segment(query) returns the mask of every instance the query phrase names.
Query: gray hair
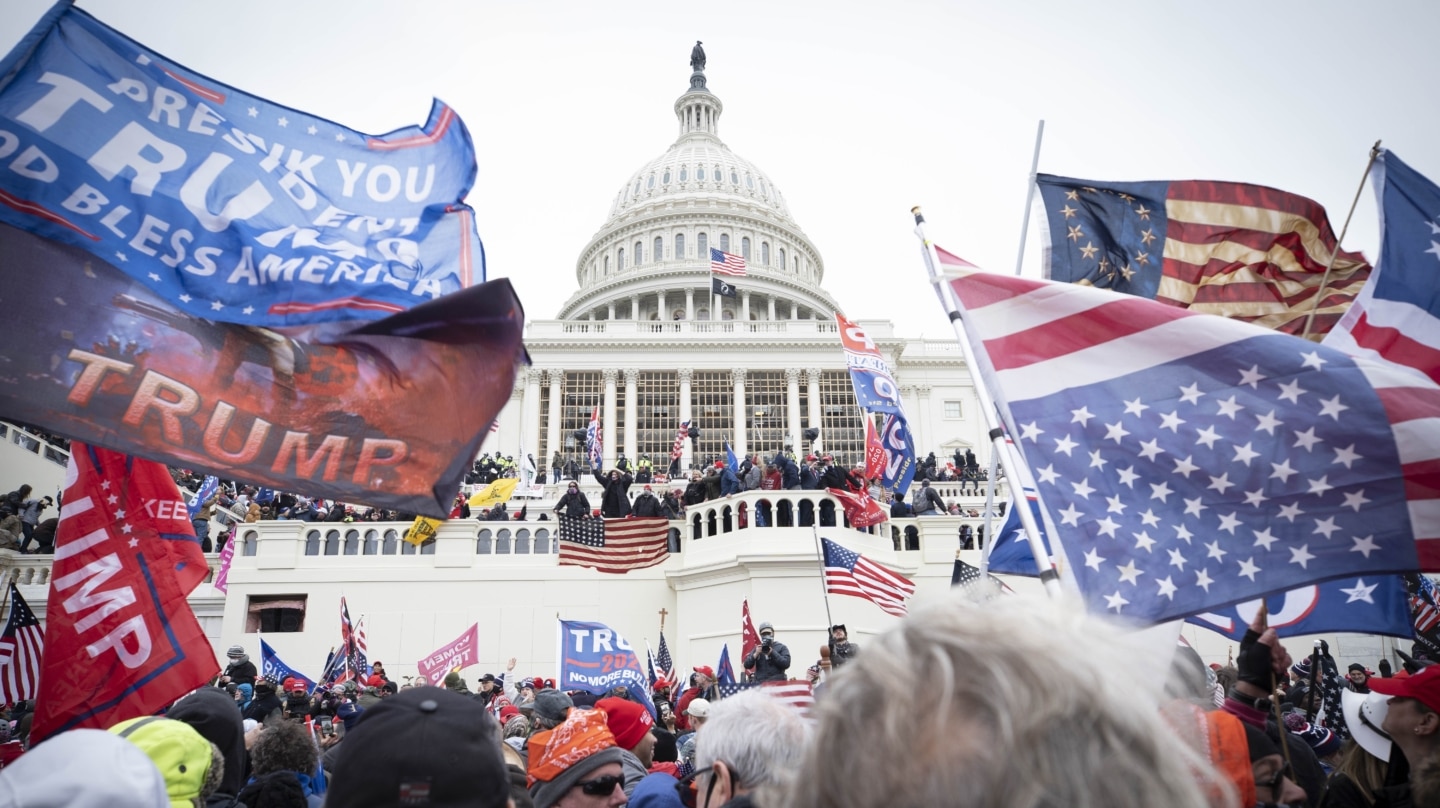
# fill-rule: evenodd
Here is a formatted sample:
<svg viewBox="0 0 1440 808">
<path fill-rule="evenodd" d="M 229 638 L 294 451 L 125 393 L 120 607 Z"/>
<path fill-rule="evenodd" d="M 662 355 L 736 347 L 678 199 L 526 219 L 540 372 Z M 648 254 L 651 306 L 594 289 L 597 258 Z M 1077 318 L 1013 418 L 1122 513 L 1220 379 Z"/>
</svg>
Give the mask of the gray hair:
<svg viewBox="0 0 1440 808">
<path fill-rule="evenodd" d="M 708 770 L 717 760 L 725 763 L 734 775 L 737 787 L 746 790 L 780 786 L 788 782 L 798 768 L 809 741 L 810 728 L 797 710 L 783 703 L 761 688 L 755 688 L 714 703 L 703 730 L 696 735 L 695 766 L 696 771 Z"/>
<path fill-rule="evenodd" d="M 818 725 L 786 804 L 794 808 L 897 805 L 960 805 L 983 808 L 1204 808 L 1208 795 L 1229 793 L 1217 774 L 1161 717 L 1158 677 L 1147 677 L 1145 661 L 1155 655 L 1134 637 L 1086 613 L 1078 604 L 1012 596 L 990 601 L 982 607 L 959 594 L 912 613 L 829 680 L 828 690 L 817 703 Z M 894 687 L 904 681 L 915 681 L 915 687 Z"/>
</svg>

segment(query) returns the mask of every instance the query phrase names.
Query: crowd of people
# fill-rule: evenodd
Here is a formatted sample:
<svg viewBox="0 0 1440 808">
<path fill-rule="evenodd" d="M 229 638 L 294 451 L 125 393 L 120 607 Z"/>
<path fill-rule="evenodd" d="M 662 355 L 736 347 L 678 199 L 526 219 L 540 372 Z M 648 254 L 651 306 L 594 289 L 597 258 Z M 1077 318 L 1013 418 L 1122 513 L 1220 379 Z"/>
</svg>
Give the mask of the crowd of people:
<svg viewBox="0 0 1440 808">
<path fill-rule="evenodd" d="M 1343 680 L 1327 648 L 1296 664 L 1260 615 L 1231 666 L 1209 668 L 1186 646 L 1167 655 L 1135 633 L 1063 603 L 1017 597 L 979 601 L 958 592 L 953 600 L 918 609 L 859 652 L 839 626 L 812 677 L 814 702 L 806 715 L 762 685 L 720 699 L 710 667 L 696 667 L 686 688 L 659 679 L 652 688 L 653 712 L 625 687 L 602 693 L 560 691 L 547 677 L 516 678 L 513 658 L 504 674 L 481 676 L 474 691 L 452 670 L 438 687 L 419 680 L 394 683 L 380 662 L 350 681 L 311 690 L 303 680 L 266 681 L 239 645 L 230 649 L 222 677 L 176 702 L 163 716 L 132 718 L 107 729 L 68 730 L 29 748 L 30 710 L 24 704 L 0 725 L 0 806 L 242 806 L 256 808 L 428 805 L 523 806 L 828 806 L 940 805 L 1111 808 L 1230 806 L 1434 806 L 1440 798 L 1440 667 L 1407 658 L 1405 671 L 1375 676 L 1357 662 Z M 785 678 L 791 653 L 762 622 L 760 647 L 744 661 L 757 683 Z"/>
</svg>

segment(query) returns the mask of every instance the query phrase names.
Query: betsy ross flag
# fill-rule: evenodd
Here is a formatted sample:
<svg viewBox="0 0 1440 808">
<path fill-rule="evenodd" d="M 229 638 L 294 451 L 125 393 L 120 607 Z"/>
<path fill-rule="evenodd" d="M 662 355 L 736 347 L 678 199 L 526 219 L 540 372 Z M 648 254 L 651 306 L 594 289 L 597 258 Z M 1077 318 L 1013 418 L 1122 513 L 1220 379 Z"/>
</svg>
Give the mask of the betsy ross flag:
<svg viewBox="0 0 1440 808">
<path fill-rule="evenodd" d="M 746 260 L 742 257 L 725 252 L 711 247 L 710 251 L 712 272 L 727 275 L 740 277 L 746 275 Z"/>
<path fill-rule="evenodd" d="M 888 614 L 902 618 L 908 611 L 904 602 L 916 592 L 914 582 L 829 539 L 822 538 L 824 576 L 826 591 L 832 594 L 852 596 L 870 600 Z"/>
<path fill-rule="evenodd" d="M 38 694 L 44 655 L 43 628 L 13 582 L 9 592 L 11 611 L 3 632 L 0 636 L 0 704 L 14 704 L 20 701 L 34 699 Z"/>
<path fill-rule="evenodd" d="M 601 572 L 622 574 L 631 570 L 654 566 L 663 562 L 668 556 L 668 520 L 660 517 L 648 517 L 615 519 L 571 518 L 562 516 L 560 520 L 558 564 L 591 567 Z"/>
<path fill-rule="evenodd" d="M 787 680 L 761 683 L 747 682 L 733 682 L 729 684 L 717 684 L 717 690 L 720 698 L 723 699 L 754 688 L 761 688 L 785 705 L 799 711 L 802 716 L 807 716 L 815 703 L 812 687 L 808 682 L 801 680 Z"/>
<path fill-rule="evenodd" d="M 214 651 L 186 598 L 208 574 L 207 562 L 193 531 L 183 496 L 164 465 L 77 442 L 73 442 L 60 515 L 48 601 L 53 607 L 47 613 L 44 665 L 31 738 L 37 742 L 57 732 L 78 728 L 106 728 L 126 719 L 153 714 L 220 673 Z"/>
<path fill-rule="evenodd" d="M 1048 277 L 1061 281 L 1111 289 L 1199 312 L 1216 314 L 1296 335 L 1302 334 L 1307 316 L 1320 297 L 1311 334 L 1327 333 L 1360 292 L 1372 269 L 1359 253 L 1338 253 L 1325 291 L 1318 289 L 1337 243 L 1323 206 L 1305 197 L 1267 187 L 1239 183 L 1204 181 L 1098 182 L 1040 174 L 1037 180 L 1051 231 Z"/>
<path fill-rule="evenodd" d="M 1323 346 L 1251 325 L 1078 285 L 968 271 L 951 283 L 978 366 L 1025 461 L 1035 474 L 1052 541 L 1058 538 L 1083 595 L 1092 608 L 1150 621 L 1170 620 L 1318 582 L 1440 567 L 1440 435 L 1432 425 L 1440 415 L 1440 387 L 1407 370 L 1385 363 L 1351 358 Z"/>
<path fill-rule="evenodd" d="M 1382 241 L 1376 269 L 1355 303 L 1326 338 L 1325 344 L 1351 354 L 1371 355 L 1414 368 L 1440 383 L 1440 188 L 1386 150 L 1380 150 L 1372 177 L 1379 201 Z"/>
</svg>

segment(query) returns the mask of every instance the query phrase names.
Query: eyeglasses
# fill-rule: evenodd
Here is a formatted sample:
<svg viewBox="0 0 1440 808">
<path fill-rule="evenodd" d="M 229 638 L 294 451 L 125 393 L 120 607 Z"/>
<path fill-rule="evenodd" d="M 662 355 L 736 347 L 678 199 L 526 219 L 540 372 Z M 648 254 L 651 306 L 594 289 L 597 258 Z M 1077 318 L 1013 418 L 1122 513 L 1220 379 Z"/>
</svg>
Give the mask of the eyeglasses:
<svg viewBox="0 0 1440 808">
<path fill-rule="evenodd" d="M 581 788 L 584 794 L 591 796 L 608 796 L 612 794 L 617 786 L 623 782 L 623 776 L 615 775 L 607 775 L 591 780 L 579 782 L 575 785 Z"/>
<path fill-rule="evenodd" d="M 1262 782 L 1257 780 L 1256 785 L 1259 788 L 1265 788 L 1271 791 L 1272 796 L 1278 795 L 1282 780 L 1290 776 L 1291 772 L 1291 764 L 1287 762 L 1280 766 L 1268 781 Z"/>
</svg>

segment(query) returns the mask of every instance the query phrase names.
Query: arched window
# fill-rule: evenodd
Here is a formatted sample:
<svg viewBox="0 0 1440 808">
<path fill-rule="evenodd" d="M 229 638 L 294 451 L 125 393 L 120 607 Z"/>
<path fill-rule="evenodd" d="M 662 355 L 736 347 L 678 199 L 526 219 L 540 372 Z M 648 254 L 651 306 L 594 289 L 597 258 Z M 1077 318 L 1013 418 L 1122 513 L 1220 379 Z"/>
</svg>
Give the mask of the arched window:
<svg viewBox="0 0 1440 808">
<path fill-rule="evenodd" d="M 663 237 L 658 236 L 654 239 L 654 243 L 652 255 L 652 262 L 660 262 L 663 258 Z"/>
<path fill-rule="evenodd" d="M 643 262 L 643 242 L 637 241 L 634 246 L 633 266 L 640 266 Z"/>
<path fill-rule="evenodd" d="M 624 248 L 620 248 L 617 252 L 617 257 L 616 268 L 617 272 L 622 271 L 625 265 L 625 252 Z"/>
<path fill-rule="evenodd" d="M 683 260 L 685 257 L 685 238 L 683 233 L 675 235 L 674 246 L 674 252 L 673 257 L 677 260 Z"/>
<path fill-rule="evenodd" d="M 682 166 L 679 172 L 679 181 L 684 182 L 688 181 L 688 167 Z"/>
<path fill-rule="evenodd" d="M 749 237 L 742 237 L 741 243 L 742 249 L 742 257 L 748 262 L 751 258 L 751 241 Z"/>
<path fill-rule="evenodd" d="M 732 169 L 730 173 L 730 177 L 732 185 L 739 186 L 739 180 L 738 173 Z"/>
<path fill-rule="evenodd" d="M 719 249 L 723 252 L 729 252 L 730 246 L 729 234 L 722 233 L 720 237 L 720 244 Z"/>
<path fill-rule="evenodd" d="M 761 246 L 761 264 L 767 267 L 770 267 L 770 245 L 766 242 L 762 241 Z"/>
<path fill-rule="evenodd" d="M 655 182 L 655 177 L 653 173 L 649 175 L 647 182 L 647 188 L 653 189 Z"/>
<path fill-rule="evenodd" d="M 662 177 L 662 183 L 666 185 L 670 184 L 671 178 L 671 173 L 669 169 L 666 169 Z"/>
<path fill-rule="evenodd" d="M 709 261 L 709 248 L 707 235 L 704 231 L 697 234 L 697 255 L 702 260 Z"/>
<path fill-rule="evenodd" d="M 698 181 L 704 181 L 706 176 L 704 166 L 699 166 L 701 167 L 697 167 L 697 172 L 696 176 Z"/>
<path fill-rule="evenodd" d="M 786 258 L 786 252 L 784 248 L 780 248 L 778 252 L 778 265 L 783 271 L 787 265 Z"/>
<path fill-rule="evenodd" d="M 800 258 L 798 255 L 793 258 L 794 264 L 794 271 L 798 273 L 800 270 Z"/>
</svg>

